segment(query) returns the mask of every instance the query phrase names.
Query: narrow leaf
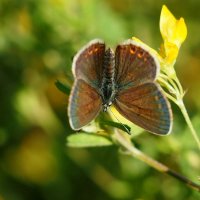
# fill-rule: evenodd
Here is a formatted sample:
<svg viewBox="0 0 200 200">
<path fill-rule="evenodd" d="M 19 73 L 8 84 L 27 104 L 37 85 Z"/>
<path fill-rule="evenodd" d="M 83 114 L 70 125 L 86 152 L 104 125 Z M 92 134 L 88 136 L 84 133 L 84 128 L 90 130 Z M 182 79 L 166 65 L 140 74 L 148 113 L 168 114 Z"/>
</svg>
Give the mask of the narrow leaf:
<svg viewBox="0 0 200 200">
<path fill-rule="evenodd" d="M 58 79 L 55 83 L 56 87 L 62 92 L 68 95 L 70 94 L 70 88 L 60 81 Z"/>
<path fill-rule="evenodd" d="M 78 147 L 76 148 L 85 147 L 95 147 L 108 146 L 113 144 L 112 141 L 105 137 L 100 135 L 84 133 L 75 133 L 77 134 L 73 134 L 67 137 L 67 146 L 72 147 Z"/>
<path fill-rule="evenodd" d="M 128 125 L 120 123 L 119 123 L 112 121 L 102 120 L 104 121 L 99 122 L 103 125 L 106 125 L 114 127 L 122 130 L 128 133 L 129 135 L 131 130 L 131 129 Z"/>
</svg>

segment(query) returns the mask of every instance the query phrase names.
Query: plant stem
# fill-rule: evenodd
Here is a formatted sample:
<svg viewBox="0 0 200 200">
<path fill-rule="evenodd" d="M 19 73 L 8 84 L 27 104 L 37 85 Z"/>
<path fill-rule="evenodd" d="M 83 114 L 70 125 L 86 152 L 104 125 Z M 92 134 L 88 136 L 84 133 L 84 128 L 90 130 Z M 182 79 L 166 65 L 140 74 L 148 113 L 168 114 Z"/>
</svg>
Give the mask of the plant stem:
<svg viewBox="0 0 200 200">
<path fill-rule="evenodd" d="M 128 154 L 144 162 L 155 169 L 163 173 L 165 173 L 175 178 L 184 183 L 191 188 L 196 189 L 194 190 L 200 191 L 200 185 L 197 184 L 193 182 L 187 178 L 172 170 L 170 168 L 163 164 L 153 159 L 147 155 L 142 152 L 138 149 L 133 146 L 129 138 L 123 134 L 120 130 L 116 130 L 114 137 L 117 142 L 121 146 L 126 150 Z"/>
<path fill-rule="evenodd" d="M 163 79 L 160 75 L 160 77 L 158 77 L 158 80 L 161 84 L 162 85 L 170 91 L 168 92 L 175 94 L 176 92 L 176 90 L 169 84 L 167 80 Z"/>
<path fill-rule="evenodd" d="M 177 77 L 176 75 L 174 79 L 178 86 L 179 90 L 181 94 L 184 94 L 184 92 L 181 84 L 178 78 Z"/>
<path fill-rule="evenodd" d="M 187 111 L 184 104 L 182 99 L 180 99 L 178 103 L 178 105 L 182 113 L 189 128 L 192 134 L 192 135 L 197 143 L 197 144 L 199 148 L 200 151 L 200 141 L 196 132 L 193 126 Z"/>
<path fill-rule="evenodd" d="M 172 95 L 165 92 L 166 96 L 176 104 L 177 104 L 181 111 L 189 128 L 191 132 L 193 137 L 197 144 L 200 151 L 200 139 L 199 139 L 197 134 L 193 126 L 183 101 L 184 92 L 179 80 L 176 75 L 174 78 L 175 79 L 170 79 L 169 77 L 164 74 L 162 74 L 161 72 L 160 77 L 158 77 L 158 81 L 166 88 L 167 88 L 169 92 L 173 94 L 173 97 Z"/>
</svg>

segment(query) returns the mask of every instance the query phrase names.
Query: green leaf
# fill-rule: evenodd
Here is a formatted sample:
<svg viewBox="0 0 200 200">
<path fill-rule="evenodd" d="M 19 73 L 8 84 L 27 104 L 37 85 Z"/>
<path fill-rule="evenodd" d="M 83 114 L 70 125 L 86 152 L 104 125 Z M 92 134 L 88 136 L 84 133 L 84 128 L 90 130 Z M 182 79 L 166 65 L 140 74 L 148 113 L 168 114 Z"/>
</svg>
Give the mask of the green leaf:
<svg viewBox="0 0 200 200">
<path fill-rule="evenodd" d="M 62 92 L 68 95 L 70 94 L 70 88 L 58 80 L 55 82 L 56 87 Z"/>
<path fill-rule="evenodd" d="M 100 124 L 105 125 L 111 126 L 122 130 L 128 133 L 128 134 L 132 134 L 130 133 L 131 129 L 128 125 L 120 123 L 119 123 L 112 121 L 111 121 L 104 120 L 100 122 Z"/>
<path fill-rule="evenodd" d="M 112 141 L 110 140 L 106 137 L 100 135 L 84 133 L 75 133 L 77 134 L 73 134 L 67 137 L 67 146 L 72 147 L 78 147 L 76 148 L 85 147 L 97 147 L 113 145 Z"/>
</svg>

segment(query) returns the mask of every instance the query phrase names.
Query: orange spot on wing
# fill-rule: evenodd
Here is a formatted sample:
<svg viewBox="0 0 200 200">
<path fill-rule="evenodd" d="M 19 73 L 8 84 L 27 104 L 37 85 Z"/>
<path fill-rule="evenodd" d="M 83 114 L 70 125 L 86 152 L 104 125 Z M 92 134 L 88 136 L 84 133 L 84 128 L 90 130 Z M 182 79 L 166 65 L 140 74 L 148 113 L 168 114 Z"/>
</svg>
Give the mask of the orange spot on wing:
<svg viewBox="0 0 200 200">
<path fill-rule="evenodd" d="M 93 52 L 93 50 L 90 50 L 88 53 L 90 56 Z"/>
<path fill-rule="evenodd" d="M 138 58 L 142 58 L 143 56 L 143 52 L 138 52 L 137 55 Z"/>
<path fill-rule="evenodd" d="M 96 48 L 95 47 L 94 52 L 97 52 L 98 50 L 98 48 Z"/>
<path fill-rule="evenodd" d="M 135 54 L 136 50 L 135 48 L 131 48 L 130 51 L 131 54 Z"/>
</svg>

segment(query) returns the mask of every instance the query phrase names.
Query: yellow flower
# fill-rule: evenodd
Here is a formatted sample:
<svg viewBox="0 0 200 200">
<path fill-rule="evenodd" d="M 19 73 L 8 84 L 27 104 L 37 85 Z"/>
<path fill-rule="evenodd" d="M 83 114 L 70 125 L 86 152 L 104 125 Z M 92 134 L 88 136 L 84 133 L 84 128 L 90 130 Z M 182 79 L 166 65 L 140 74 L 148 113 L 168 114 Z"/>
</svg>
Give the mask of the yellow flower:
<svg viewBox="0 0 200 200">
<path fill-rule="evenodd" d="M 163 67 L 165 72 L 167 70 L 166 67 L 173 67 L 174 64 L 178 55 L 179 49 L 186 38 L 187 34 L 187 28 L 183 18 L 179 18 L 181 19 L 177 20 L 164 4 L 161 11 L 160 22 L 160 31 L 164 42 L 161 48 L 161 52 L 160 53 L 163 59 L 163 63 L 161 63 L 161 67 Z"/>
<path fill-rule="evenodd" d="M 183 18 L 181 18 L 177 20 L 164 4 L 161 11 L 160 20 L 160 31 L 163 39 L 163 43 L 161 46 L 158 58 L 160 62 L 161 69 L 161 73 L 159 75 L 158 80 L 161 85 L 168 89 L 168 91 L 172 94 L 167 94 L 168 97 L 178 105 L 182 102 L 182 99 L 185 93 L 177 77 L 176 72 L 174 68 L 174 65 L 179 52 L 179 50 L 187 35 L 187 28 Z"/>
<path fill-rule="evenodd" d="M 177 20 L 164 4 L 161 11 L 160 20 L 160 30 L 163 40 L 163 44 L 161 44 L 160 51 L 158 52 L 151 48 L 145 44 L 140 40 L 134 37 L 132 39 L 146 47 L 151 53 L 157 57 L 160 63 L 161 69 L 168 77 L 173 78 L 176 76 L 175 71 L 173 67 L 176 61 L 177 56 L 182 43 L 183 43 L 186 38 L 187 34 L 187 28 L 183 18 L 179 18 L 181 19 Z"/>
<path fill-rule="evenodd" d="M 164 41 L 167 41 L 173 44 L 176 44 L 178 48 L 179 47 L 185 39 L 187 35 L 187 28 L 186 26 L 183 18 L 181 18 L 178 20 L 176 20 L 176 19 L 164 4 L 161 11 L 160 22 L 160 31 Z"/>
</svg>

